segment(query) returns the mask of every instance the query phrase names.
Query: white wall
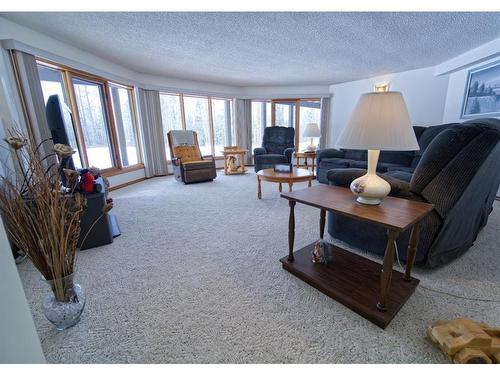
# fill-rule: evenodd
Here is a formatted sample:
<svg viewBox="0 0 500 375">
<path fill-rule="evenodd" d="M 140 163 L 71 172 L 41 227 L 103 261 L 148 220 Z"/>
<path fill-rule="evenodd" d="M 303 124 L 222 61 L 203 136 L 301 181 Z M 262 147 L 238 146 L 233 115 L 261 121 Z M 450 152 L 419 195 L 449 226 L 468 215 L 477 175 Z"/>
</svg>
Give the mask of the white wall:
<svg viewBox="0 0 500 375">
<path fill-rule="evenodd" d="M 340 132 L 347 123 L 360 95 L 373 90 L 375 84 L 388 83 L 390 91 L 402 91 L 413 125 L 427 126 L 436 125 L 442 123 L 444 109 L 448 87 L 448 75 L 436 77 L 434 73 L 434 67 L 426 68 L 374 77 L 367 79 L 331 85 L 330 90 L 333 96 L 331 101 L 330 116 L 331 131 L 327 143 L 329 147 L 333 146 Z"/>
<path fill-rule="evenodd" d="M 14 261 L 1 218 L 0 219 L 0 294 L 1 298 L 0 309 L 0 364 L 13 363 L 46 363 L 40 343 L 19 276 Z"/>
</svg>

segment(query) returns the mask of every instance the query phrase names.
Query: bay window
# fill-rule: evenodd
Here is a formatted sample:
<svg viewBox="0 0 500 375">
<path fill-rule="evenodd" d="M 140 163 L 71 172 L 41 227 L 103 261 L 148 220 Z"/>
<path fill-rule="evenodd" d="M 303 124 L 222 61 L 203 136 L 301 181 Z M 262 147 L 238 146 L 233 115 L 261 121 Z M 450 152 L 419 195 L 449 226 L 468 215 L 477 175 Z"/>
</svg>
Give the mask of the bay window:
<svg viewBox="0 0 500 375">
<path fill-rule="evenodd" d="M 107 175 L 119 173 L 124 169 L 136 166 L 141 167 L 141 152 L 137 128 L 137 121 L 134 92 L 132 87 L 108 81 L 103 78 L 62 66 L 43 60 L 38 60 L 38 71 L 43 94 L 45 101 L 52 95 L 57 94 L 62 105 L 66 106 L 68 110 L 63 111 L 65 115 L 71 113 L 72 121 L 66 121 L 66 126 L 73 124 L 72 128 L 66 129 L 70 146 L 79 151 L 72 157 L 77 168 L 98 167 Z"/>
</svg>

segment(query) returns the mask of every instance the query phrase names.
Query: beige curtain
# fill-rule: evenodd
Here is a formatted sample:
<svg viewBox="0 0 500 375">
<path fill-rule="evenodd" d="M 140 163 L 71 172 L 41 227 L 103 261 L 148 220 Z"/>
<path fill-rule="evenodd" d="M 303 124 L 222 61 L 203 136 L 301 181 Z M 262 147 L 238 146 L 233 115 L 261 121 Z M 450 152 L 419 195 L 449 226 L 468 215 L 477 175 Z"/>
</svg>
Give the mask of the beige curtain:
<svg viewBox="0 0 500 375">
<path fill-rule="evenodd" d="M 252 137 L 251 114 L 251 99 L 235 99 L 235 110 L 236 128 L 237 138 L 237 145 L 241 148 L 249 150 L 247 151 L 245 163 L 248 164 L 253 164 L 252 157 Z"/>
<path fill-rule="evenodd" d="M 39 143 L 43 140 L 51 138 L 51 134 L 47 122 L 45 110 L 45 103 L 37 67 L 36 58 L 30 54 L 16 50 L 13 54 L 15 71 L 20 89 L 20 93 L 28 129 L 21 129 L 29 134 L 32 137 L 34 142 Z M 53 145 L 52 140 L 44 143 L 43 150 L 46 155 L 52 153 Z"/>
<path fill-rule="evenodd" d="M 320 142 L 320 149 L 324 149 L 327 147 L 328 135 L 330 131 L 330 103 L 331 99 L 329 97 L 325 97 L 321 99 L 321 110 L 320 129 L 321 133 Z"/>
<path fill-rule="evenodd" d="M 166 146 L 161 117 L 161 110 L 159 92 L 154 90 L 139 89 L 139 103 L 142 127 L 145 162 L 145 171 L 146 177 L 160 176 L 168 174 L 168 169 L 166 155 Z"/>
</svg>

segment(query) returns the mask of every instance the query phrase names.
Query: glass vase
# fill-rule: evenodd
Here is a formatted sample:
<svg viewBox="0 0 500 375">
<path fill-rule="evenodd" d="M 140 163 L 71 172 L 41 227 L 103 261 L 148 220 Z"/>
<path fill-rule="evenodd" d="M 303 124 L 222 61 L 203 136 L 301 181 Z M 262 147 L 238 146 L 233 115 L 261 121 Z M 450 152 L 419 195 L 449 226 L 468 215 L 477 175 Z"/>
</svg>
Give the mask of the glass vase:
<svg viewBox="0 0 500 375">
<path fill-rule="evenodd" d="M 74 273 L 62 278 L 50 280 L 43 279 L 51 287 L 51 292 L 44 297 L 42 301 L 42 309 L 45 316 L 59 331 L 73 326 L 79 322 L 82 313 L 85 305 L 85 294 L 83 288 L 78 284 L 73 282 Z"/>
</svg>

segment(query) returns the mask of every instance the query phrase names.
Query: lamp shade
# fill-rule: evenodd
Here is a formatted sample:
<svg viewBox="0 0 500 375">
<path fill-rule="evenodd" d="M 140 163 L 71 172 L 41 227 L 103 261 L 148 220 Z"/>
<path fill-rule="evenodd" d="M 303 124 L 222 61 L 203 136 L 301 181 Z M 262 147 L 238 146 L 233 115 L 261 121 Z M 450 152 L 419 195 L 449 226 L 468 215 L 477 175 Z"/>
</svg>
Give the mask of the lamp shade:
<svg viewBox="0 0 500 375">
<path fill-rule="evenodd" d="M 321 136 L 321 133 L 319 127 L 316 123 L 308 123 L 302 135 L 304 137 L 309 138 L 317 138 Z"/>
<path fill-rule="evenodd" d="M 419 150 L 419 146 L 413 129 L 411 125 L 407 108 L 401 92 L 376 92 L 361 95 L 348 124 L 341 133 L 335 147 L 341 148 L 371 150 L 380 150 L 403 151 Z"/>
</svg>

